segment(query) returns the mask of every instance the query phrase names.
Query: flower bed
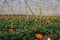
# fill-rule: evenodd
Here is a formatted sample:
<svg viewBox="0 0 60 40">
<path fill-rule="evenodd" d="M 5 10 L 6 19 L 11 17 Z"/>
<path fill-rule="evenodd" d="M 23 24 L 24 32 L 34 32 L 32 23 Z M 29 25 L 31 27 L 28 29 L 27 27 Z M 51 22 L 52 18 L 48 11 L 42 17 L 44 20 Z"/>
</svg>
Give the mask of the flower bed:
<svg viewBox="0 0 60 40">
<path fill-rule="evenodd" d="M 42 17 L 41 22 L 40 24 L 40 20 L 37 18 L 32 18 L 27 20 L 23 18 L 16 18 L 18 17 L 14 18 L 11 18 L 11 19 L 7 17 L 4 17 L 0 16 L 0 40 L 36 40 L 34 39 L 41 40 L 39 39 L 44 40 L 48 38 L 52 38 L 50 39 L 55 40 L 55 39 L 59 40 L 60 36 L 60 17 L 56 16 L 58 17 L 54 16 L 52 16 L 48 17 L 50 16 L 46 17 Z"/>
</svg>

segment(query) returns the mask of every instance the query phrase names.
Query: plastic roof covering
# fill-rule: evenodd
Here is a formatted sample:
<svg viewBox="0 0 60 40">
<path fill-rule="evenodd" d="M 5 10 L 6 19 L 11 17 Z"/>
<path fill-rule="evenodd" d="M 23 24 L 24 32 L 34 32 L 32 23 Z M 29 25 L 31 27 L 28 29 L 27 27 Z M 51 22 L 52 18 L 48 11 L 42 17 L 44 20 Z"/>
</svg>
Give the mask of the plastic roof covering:
<svg viewBox="0 0 60 40">
<path fill-rule="evenodd" d="M 40 11 L 40 5 L 41 5 L 42 11 L 41 10 L 42 15 L 60 15 L 60 0 L 26 0 L 27 4 L 28 4 L 32 11 L 35 15 L 39 15 Z M 26 14 L 31 15 L 32 13 L 31 12 L 25 3 L 24 0 L 7 0 L 7 2 L 4 1 L 6 0 L 0 0 L 0 14 L 24 14 L 28 15 Z M 40 3 L 41 1 L 41 4 Z"/>
</svg>

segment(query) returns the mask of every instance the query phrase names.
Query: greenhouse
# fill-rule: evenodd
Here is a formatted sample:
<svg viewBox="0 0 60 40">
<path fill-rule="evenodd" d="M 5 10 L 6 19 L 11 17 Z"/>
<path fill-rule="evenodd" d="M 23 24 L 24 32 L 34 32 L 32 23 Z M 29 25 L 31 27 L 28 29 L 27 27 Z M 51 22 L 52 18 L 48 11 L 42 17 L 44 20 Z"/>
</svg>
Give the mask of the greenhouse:
<svg viewBox="0 0 60 40">
<path fill-rule="evenodd" d="M 60 40 L 60 0 L 0 0 L 0 40 Z"/>
</svg>

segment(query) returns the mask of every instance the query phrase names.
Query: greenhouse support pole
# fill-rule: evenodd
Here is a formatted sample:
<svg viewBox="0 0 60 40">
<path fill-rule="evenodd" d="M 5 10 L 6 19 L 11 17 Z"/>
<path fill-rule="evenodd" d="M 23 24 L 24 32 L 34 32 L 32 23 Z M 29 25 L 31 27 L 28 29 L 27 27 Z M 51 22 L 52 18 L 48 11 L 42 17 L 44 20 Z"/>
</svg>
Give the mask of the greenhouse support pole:
<svg viewBox="0 0 60 40">
<path fill-rule="evenodd" d="M 0 6 L 2 10 L 2 13 L 4 13 L 5 10 L 3 9 L 3 6 L 2 5 Z M 1 16 L 3 16 L 5 18 L 6 17 L 6 14 L 1 14 Z M 4 2 L 3 2 L 3 5 L 4 5 Z M 3 11 L 4 10 L 4 11 Z"/>
<path fill-rule="evenodd" d="M 38 11 L 38 0 L 35 1 L 37 1 L 36 4 L 36 14 L 39 12 Z M 36 17 L 37 19 L 38 17 L 38 16 L 37 14 Z"/>
<path fill-rule="evenodd" d="M 1 7 L 2 11 L 1 13 L 3 13 L 3 8 L 1 4 L 0 9 Z M 0 16 L 4 16 L 4 14 L 0 14 Z"/>
<path fill-rule="evenodd" d="M 10 7 L 10 6 L 7 1 L 8 0 L 5 0 L 5 2 L 9 7 L 11 11 L 15 14 L 15 13 L 12 7 Z M 13 18 L 13 13 L 12 16 Z"/>
<path fill-rule="evenodd" d="M 34 16 L 35 17 L 36 17 L 30 7 L 27 3 L 26 0 L 24 0 L 24 1 L 26 5 Z"/>
</svg>

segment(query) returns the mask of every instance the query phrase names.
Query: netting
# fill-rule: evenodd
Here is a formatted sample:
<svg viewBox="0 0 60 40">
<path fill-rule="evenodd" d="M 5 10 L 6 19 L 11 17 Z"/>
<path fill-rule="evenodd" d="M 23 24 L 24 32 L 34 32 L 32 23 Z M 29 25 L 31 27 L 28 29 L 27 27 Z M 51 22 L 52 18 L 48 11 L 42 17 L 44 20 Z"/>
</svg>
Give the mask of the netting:
<svg viewBox="0 0 60 40">
<path fill-rule="evenodd" d="M 50 1 L 46 0 L 0 0 L 0 14 L 20 14 L 27 15 L 28 12 L 28 15 L 39 15 L 40 13 L 40 11 L 42 12 L 42 15 L 59 15 L 60 11 L 59 13 L 60 7 L 59 9 L 60 5 L 59 7 L 60 4 L 58 0 L 53 0 L 55 1 L 49 0 Z M 40 10 L 40 6 L 43 6 L 41 7 L 42 11 L 41 10 Z"/>
</svg>

